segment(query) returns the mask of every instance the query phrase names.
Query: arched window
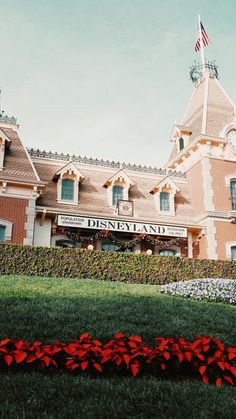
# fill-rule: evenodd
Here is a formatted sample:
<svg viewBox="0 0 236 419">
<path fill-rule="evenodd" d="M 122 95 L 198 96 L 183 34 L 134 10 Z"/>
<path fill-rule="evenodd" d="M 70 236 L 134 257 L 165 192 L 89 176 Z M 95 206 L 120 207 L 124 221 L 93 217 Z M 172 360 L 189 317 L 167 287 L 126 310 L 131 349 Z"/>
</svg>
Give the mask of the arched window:
<svg viewBox="0 0 236 419">
<path fill-rule="evenodd" d="M 64 179 L 62 180 L 61 193 L 61 200 L 66 200 L 73 201 L 74 199 L 74 180 L 68 179 Z"/>
<path fill-rule="evenodd" d="M 232 246 L 231 249 L 231 260 L 236 260 L 236 246 Z"/>
<path fill-rule="evenodd" d="M 112 189 L 113 194 L 112 199 L 112 205 L 117 205 L 118 200 L 122 200 L 123 198 L 123 187 L 121 186 L 113 186 L 113 191 Z"/>
<path fill-rule="evenodd" d="M 175 250 L 167 249 L 160 249 L 159 251 L 159 255 L 164 256 L 174 256 L 176 255 L 176 251 Z"/>
<path fill-rule="evenodd" d="M 160 211 L 170 211 L 170 194 L 167 192 L 160 192 Z"/>
<path fill-rule="evenodd" d="M 184 141 L 182 137 L 180 137 L 179 140 L 179 151 L 181 151 L 184 147 Z"/>
<path fill-rule="evenodd" d="M 0 226 L 0 242 L 5 240 L 5 227 L 4 226 Z"/>
<path fill-rule="evenodd" d="M 231 199 L 232 210 L 236 210 L 236 180 L 231 180 L 230 183 Z"/>
</svg>

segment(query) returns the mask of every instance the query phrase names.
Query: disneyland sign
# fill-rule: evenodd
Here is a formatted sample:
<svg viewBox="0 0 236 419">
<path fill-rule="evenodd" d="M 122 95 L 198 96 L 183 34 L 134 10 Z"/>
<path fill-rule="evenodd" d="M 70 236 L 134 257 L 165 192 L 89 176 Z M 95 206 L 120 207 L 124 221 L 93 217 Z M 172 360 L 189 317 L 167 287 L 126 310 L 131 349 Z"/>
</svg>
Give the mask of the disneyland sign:
<svg viewBox="0 0 236 419">
<path fill-rule="evenodd" d="M 132 222 L 120 220 L 115 220 L 103 219 L 91 217 L 87 217 L 66 215 L 58 215 L 58 226 L 72 227 L 77 228 L 93 229 L 115 231 L 121 232 L 138 233 L 162 236 L 187 237 L 187 228 L 183 227 L 176 226 L 172 226 L 160 224 L 153 224 L 136 222 Z"/>
</svg>

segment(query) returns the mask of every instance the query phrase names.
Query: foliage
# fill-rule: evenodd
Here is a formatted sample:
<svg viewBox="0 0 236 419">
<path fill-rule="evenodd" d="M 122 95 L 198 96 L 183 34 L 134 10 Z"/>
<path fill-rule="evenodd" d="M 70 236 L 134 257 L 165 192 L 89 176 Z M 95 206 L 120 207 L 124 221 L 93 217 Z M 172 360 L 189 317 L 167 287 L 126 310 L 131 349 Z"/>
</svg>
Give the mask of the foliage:
<svg viewBox="0 0 236 419">
<path fill-rule="evenodd" d="M 191 259 L 183 259 L 178 257 L 150 256 L 141 254 L 137 254 L 91 251 L 83 249 L 69 249 L 25 246 L 11 245 L 3 243 L 0 246 L 0 274 L 40 275 L 45 276 L 95 278 L 105 280 L 114 280 L 132 283 L 164 284 L 177 280 L 185 280 L 193 278 L 213 277 L 230 278 L 236 278 L 236 261 L 230 261 L 201 260 Z"/>
<path fill-rule="evenodd" d="M 156 346 L 152 348 L 144 344 L 140 336 L 127 336 L 122 333 L 115 334 L 113 339 L 104 344 L 97 340 L 90 337 L 88 333 L 84 333 L 77 339 L 67 344 L 59 342 L 45 345 L 38 341 L 31 344 L 22 340 L 17 340 L 6 338 L 0 341 L 0 368 L 7 369 L 41 370 L 49 369 L 83 373 L 82 372 L 86 371 L 93 375 L 101 374 L 105 376 L 131 375 L 135 377 L 139 374 L 159 377 L 190 378 L 201 380 L 205 383 L 214 383 L 218 385 L 225 383 L 232 385 L 236 384 L 236 348 L 230 347 L 226 349 L 222 342 L 216 339 L 203 336 L 197 338 L 191 343 L 182 338 L 155 338 Z"/>
<path fill-rule="evenodd" d="M 170 284 L 162 285 L 160 288 L 160 292 L 174 296 L 189 297 L 199 300 L 218 301 L 232 304 L 236 305 L 236 280 L 224 279 L 218 278 L 220 279 L 203 278 L 205 279 L 195 279 L 188 281 L 184 281 L 174 282 Z"/>
</svg>

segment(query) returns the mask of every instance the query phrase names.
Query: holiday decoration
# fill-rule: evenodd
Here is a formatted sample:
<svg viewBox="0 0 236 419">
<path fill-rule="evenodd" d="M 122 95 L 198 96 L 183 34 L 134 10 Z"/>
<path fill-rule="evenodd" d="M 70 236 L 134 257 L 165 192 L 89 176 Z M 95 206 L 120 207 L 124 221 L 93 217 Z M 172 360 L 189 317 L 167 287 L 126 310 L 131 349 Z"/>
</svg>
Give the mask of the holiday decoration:
<svg viewBox="0 0 236 419">
<path fill-rule="evenodd" d="M 96 240 L 100 240 L 100 239 L 104 238 L 108 239 L 111 243 L 115 245 L 124 251 L 128 249 L 133 250 L 135 246 L 136 246 L 142 242 L 145 242 L 153 246 L 158 246 L 162 249 L 166 249 L 175 246 L 179 246 L 182 244 L 186 245 L 187 239 L 183 238 L 166 239 L 162 240 L 158 237 L 159 238 L 154 238 L 151 236 L 144 233 L 138 235 L 131 240 L 127 241 L 123 241 L 117 238 L 113 233 L 108 230 L 103 230 L 98 232 L 92 236 L 82 236 L 74 229 L 65 229 L 64 234 L 70 239 L 85 245 L 94 244 Z"/>
</svg>

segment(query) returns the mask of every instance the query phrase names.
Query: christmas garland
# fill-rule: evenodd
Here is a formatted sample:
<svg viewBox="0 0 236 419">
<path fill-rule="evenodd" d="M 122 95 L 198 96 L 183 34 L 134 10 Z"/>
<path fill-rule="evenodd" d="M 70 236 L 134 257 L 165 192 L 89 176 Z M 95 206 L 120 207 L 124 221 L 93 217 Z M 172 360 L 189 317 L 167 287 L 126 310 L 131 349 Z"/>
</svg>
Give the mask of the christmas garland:
<svg viewBox="0 0 236 419">
<path fill-rule="evenodd" d="M 89 245 L 90 244 L 94 244 L 95 241 L 103 238 L 107 238 L 110 242 L 118 247 L 122 250 L 127 250 L 125 249 L 133 250 L 135 246 L 136 246 L 142 242 L 145 242 L 151 245 L 158 246 L 162 249 L 166 249 L 174 246 L 178 246 L 182 244 L 186 244 L 186 239 L 182 238 L 168 239 L 164 241 L 159 238 L 156 239 L 149 235 L 143 233 L 139 235 L 133 239 L 125 242 L 117 238 L 113 233 L 108 230 L 103 230 L 96 233 L 95 235 L 87 237 L 88 236 L 82 236 L 76 231 L 69 229 L 64 229 L 64 234 L 70 239 L 74 241 Z"/>
</svg>

